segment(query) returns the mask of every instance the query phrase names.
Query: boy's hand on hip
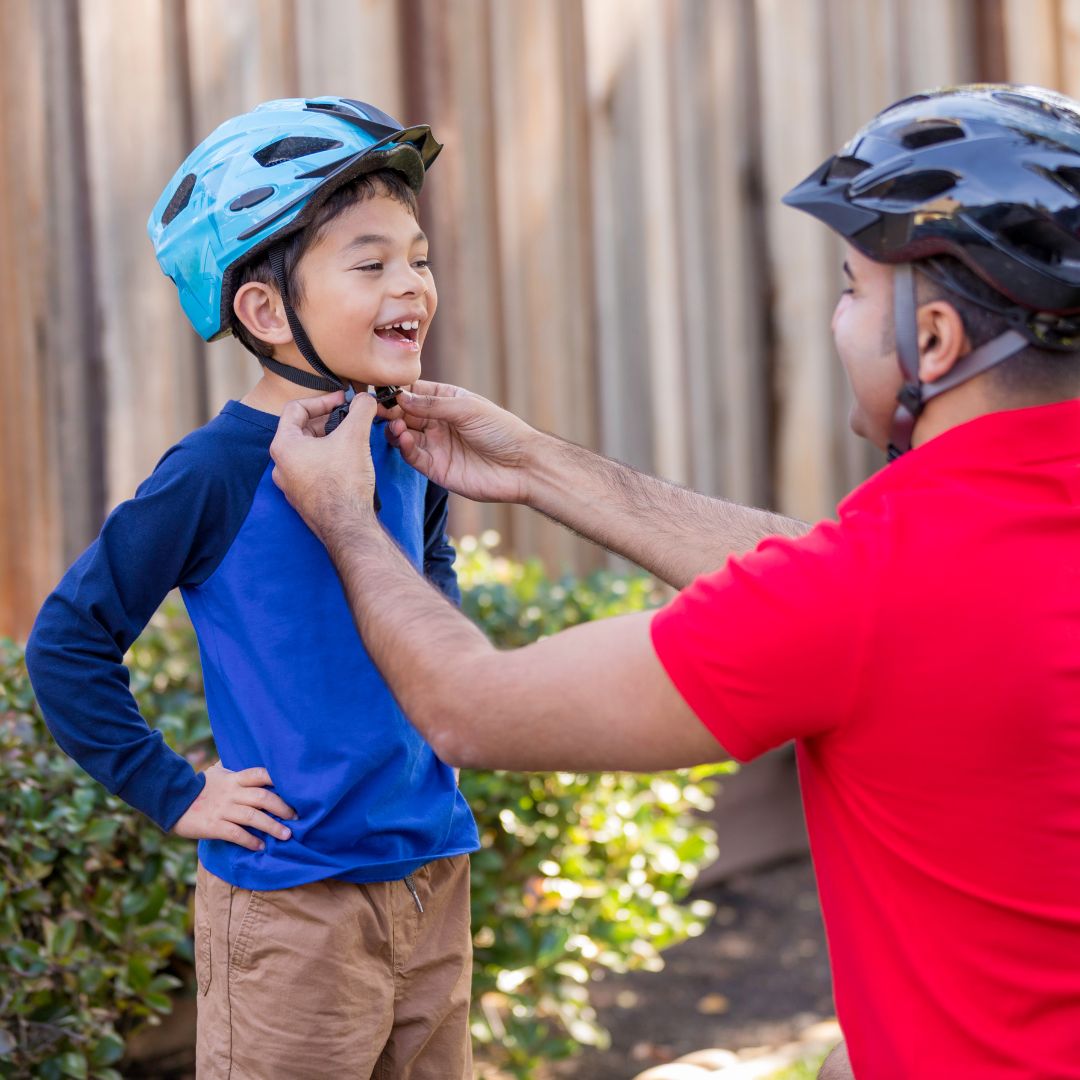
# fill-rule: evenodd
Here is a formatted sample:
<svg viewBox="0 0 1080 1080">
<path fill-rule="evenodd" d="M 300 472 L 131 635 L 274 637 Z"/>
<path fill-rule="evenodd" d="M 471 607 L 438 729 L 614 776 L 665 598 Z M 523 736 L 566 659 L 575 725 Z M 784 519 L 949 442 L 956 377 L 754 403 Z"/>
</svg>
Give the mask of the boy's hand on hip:
<svg viewBox="0 0 1080 1080">
<path fill-rule="evenodd" d="M 383 413 L 390 418 L 386 436 L 410 465 L 444 488 L 477 501 L 528 503 L 529 455 L 542 436 L 514 414 L 467 390 L 448 384 L 420 381 L 408 392 L 399 393 L 396 407 Z"/>
<path fill-rule="evenodd" d="M 172 832 L 185 838 L 226 840 L 252 850 L 262 850 L 266 843 L 246 830 L 253 828 L 282 840 L 290 839 L 292 831 L 269 815 L 291 820 L 298 816 L 278 795 L 264 789 L 273 783 L 266 769 L 257 767 L 234 772 L 217 762 L 204 771 L 205 783 L 203 790 L 174 826 Z"/>
</svg>

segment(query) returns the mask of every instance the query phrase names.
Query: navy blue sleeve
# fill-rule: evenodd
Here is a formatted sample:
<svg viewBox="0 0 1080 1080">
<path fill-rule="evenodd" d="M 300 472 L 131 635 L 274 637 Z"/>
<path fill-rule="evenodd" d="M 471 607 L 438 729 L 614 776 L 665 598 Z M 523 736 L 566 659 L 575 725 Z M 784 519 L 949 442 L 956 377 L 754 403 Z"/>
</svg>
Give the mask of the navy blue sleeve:
<svg viewBox="0 0 1080 1080">
<path fill-rule="evenodd" d="M 77 560 L 40 610 L 26 649 L 26 663 L 33 687 L 48 725 L 59 746 L 110 791 L 169 831 L 195 799 L 206 781 L 143 720 L 129 688 L 129 675 L 122 658 L 169 591 L 180 584 L 196 584 L 208 576 L 227 549 L 231 531 L 217 527 L 229 514 L 228 484 L 216 480 L 191 449 L 173 447 L 131 500 L 119 505 L 106 521 L 97 540 Z"/>
<path fill-rule="evenodd" d="M 424 575 L 456 605 L 460 605 L 461 596 L 454 567 L 455 551 L 446 534 L 448 511 L 448 494 L 445 489 L 429 481 L 425 492 L 424 523 Z"/>
</svg>

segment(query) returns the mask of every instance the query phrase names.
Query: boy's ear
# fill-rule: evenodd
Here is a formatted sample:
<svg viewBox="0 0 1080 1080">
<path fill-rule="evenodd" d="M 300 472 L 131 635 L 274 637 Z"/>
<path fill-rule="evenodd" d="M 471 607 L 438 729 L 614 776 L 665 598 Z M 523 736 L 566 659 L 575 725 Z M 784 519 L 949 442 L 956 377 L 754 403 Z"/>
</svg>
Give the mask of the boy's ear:
<svg viewBox="0 0 1080 1080">
<path fill-rule="evenodd" d="M 252 335 L 258 339 L 273 345 L 285 345 L 292 341 L 292 334 L 277 290 L 263 282 L 252 281 L 240 286 L 233 300 L 234 313 Z"/>
</svg>

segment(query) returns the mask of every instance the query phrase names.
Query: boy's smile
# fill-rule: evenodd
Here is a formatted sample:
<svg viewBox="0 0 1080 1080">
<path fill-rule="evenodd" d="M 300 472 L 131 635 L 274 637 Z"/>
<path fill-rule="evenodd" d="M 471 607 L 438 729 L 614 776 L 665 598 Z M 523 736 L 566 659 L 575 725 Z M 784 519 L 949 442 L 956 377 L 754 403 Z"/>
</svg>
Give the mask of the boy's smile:
<svg viewBox="0 0 1080 1080">
<path fill-rule="evenodd" d="M 298 264 L 298 276 L 302 292 L 296 311 L 319 355 L 332 371 L 355 384 L 409 385 L 419 377 L 421 349 L 437 305 L 437 293 L 428 261 L 428 240 L 407 208 L 388 196 L 378 195 L 355 205 L 333 219 Z"/>
</svg>

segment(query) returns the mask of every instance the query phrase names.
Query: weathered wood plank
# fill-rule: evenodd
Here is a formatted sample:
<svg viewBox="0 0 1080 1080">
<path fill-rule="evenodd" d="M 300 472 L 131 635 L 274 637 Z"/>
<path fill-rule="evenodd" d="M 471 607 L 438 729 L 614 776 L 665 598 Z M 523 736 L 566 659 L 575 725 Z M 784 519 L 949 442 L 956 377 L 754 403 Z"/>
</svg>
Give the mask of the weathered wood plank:
<svg viewBox="0 0 1080 1080">
<path fill-rule="evenodd" d="M 695 486 L 740 501 L 767 505 L 772 499 L 770 362 L 765 343 L 769 299 L 765 275 L 765 215 L 778 209 L 762 205 L 760 168 L 759 89 L 753 35 L 753 7 L 747 0 L 731 3 L 705 5 L 708 21 L 703 30 L 707 51 L 698 99 L 691 113 L 698 143 L 704 147 L 703 171 L 697 179 L 702 200 L 704 235 L 709 243 L 696 262 L 710 293 L 704 309 L 689 316 L 701 324 L 708 346 L 706 361 L 712 380 L 690 372 L 686 389 L 688 398 L 706 397 L 711 406 L 713 482 L 704 486 L 695 472 Z M 708 429 L 693 441 L 709 437 Z"/>
<path fill-rule="evenodd" d="M 89 166 L 95 241 L 95 266 L 106 373 L 107 492 L 110 504 L 130 496 L 166 448 L 200 421 L 205 410 L 201 397 L 198 345 L 183 317 L 172 284 L 159 272 L 145 231 L 147 216 L 164 186 L 188 150 L 184 128 L 185 80 L 176 43 L 178 7 L 169 0 L 83 0 L 80 8 Z"/>
<path fill-rule="evenodd" d="M 1076 0 L 1059 0 L 1061 67 L 1058 88 L 1070 96 L 1080 99 L 1080 2 Z"/>
<path fill-rule="evenodd" d="M 411 69 L 406 84 L 405 121 L 429 123 L 445 148 L 432 171 L 421 200 L 421 223 L 431 239 L 433 270 L 440 298 L 439 312 L 424 348 L 424 376 L 464 386 L 495 401 L 505 401 L 506 329 L 503 316 L 495 173 L 496 133 L 493 126 L 490 27 L 487 0 L 456 0 L 452 8 L 441 0 L 412 0 L 404 5 L 401 39 Z M 454 536 L 476 535 L 491 527 L 509 536 L 510 509 L 456 498 L 451 499 L 451 530 Z"/>
<path fill-rule="evenodd" d="M 400 119 L 405 101 L 399 15 L 395 0 L 302 0 L 294 5 L 295 17 L 294 31 L 297 51 L 297 93 L 314 96 L 334 94 L 368 101 Z"/>
<path fill-rule="evenodd" d="M 0 127 L 0 379 L 4 387 L 0 451 L 0 632 L 23 637 L 29 630 L 35 609 L 54 580 L 59 557 L 58 489 L 54 448 L 56 412 L 45 394 L 43 342 L 43 321 L 56 315 L 53 296 L 45 296 L 46 252 L 43 212 L 46 165 L 44 58 L 34 3 L 29 0 L 13 0 L 0 6 L 0 100 L 5 103 L 4 123 Z"/>
<path fill-rule="evenodd" d="M 494 101 L 495 160 L 504 325 L 507 329 L 505 366 L 507 405 L 534 423 L 580 441 L 591 441 L 586 419 L 592 400 L 588 378 L 591 349 L 587 330 L 589 278 L 581 238 L 588 226 L 574 192 L 582 166 L 573 156 L 580 146 L 581 106 L 574 89 L 580 76 L 571 70 L 562 36 L 570 30 L 564 21 L 578 17 L 569 3 L 528 0 L 514 5 L 492 4 L 492 72 L 498 88 Z M 532 514 L 515 514 L 511 522 L 511 543 L 541 553 L 552 568 L 572 563 L 577 545 L 570 535 Z"/>
<path fill-rule="evenodd" d="M 48 161 L 63 162 L 65 167 L 45 170 L 46 286 L 50 300 L 50 317 L 43 319 L 44 354 L 42 358 L 44 389 L 52 422 L 49 433 L 50 460 L 46 482 L 57 488 L 56 524 L 61 535 L 59 574 L 93 538 L 102 523 L 106 510 L 103 361 L 96 300 L 92 226 L 87 176 L 87 158 L 77 1 L 61 0 L 34 6 L 38 39 L 44 45 L 44 78 L 49 91 L 46 97 L 46 138 Z"/>
<path fill-rule="evenodd" d="M 215 0 L 188 0 L 186 5 L 189 64 L 188 71 L 191 122 L 188 142 L 194 145 L 225 120 L 246 111 L 265 100 L 296 95 L 296 61 L 295 36 L 292 31 L 293 5 L 285 0 L 231 0 L 227 5 Z M 228 399 L 242 397 L 262 373 L 258 361 L 232 337 L 200 348 L 206 372 L 208 413 L 213 416 Z"/>
<path fill-rule="evenodd" d="M 835 360 L 829 332 L 829 315 L 840 279 L 832 239 L 822 226 L 805 215 L 782 214 L 778 209 L 768 217 L 768 243 L 774 301 L 772 311 L 777 379 L 775 389 L 778 413 L 776 497 L 780 510 L 811 520 L 833 511 L 838 490 L 834 437 L 841 423 L 833 393 Z M 762 84 L 761 121 L 766 207 L 776 207 L 783 193 L 815 167 L 833 148 L 829 135 L 827 74 L 820 59 L 826 50 L 824 8 L 820 0 L 791 5 L 777 0 L 757 0 L 758 54 Z"/>
<path fill-rule="evenodd" d="M 1062 75 L 1060 46 L 1061 34 L 1059 0 L 1004 0 L 1003 10 L 1006 39 L 1006 60 L 1008 82 L 1031 83 L 1057 89 L 1061 86 Z"/>
</svg>

